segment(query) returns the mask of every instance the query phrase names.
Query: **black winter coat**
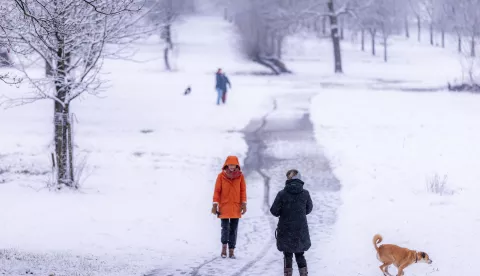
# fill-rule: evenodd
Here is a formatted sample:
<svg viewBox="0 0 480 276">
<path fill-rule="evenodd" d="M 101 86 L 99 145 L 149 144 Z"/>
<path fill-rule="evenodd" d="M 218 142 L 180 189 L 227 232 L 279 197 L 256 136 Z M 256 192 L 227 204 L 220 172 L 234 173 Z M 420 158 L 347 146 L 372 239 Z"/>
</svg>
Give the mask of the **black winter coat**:
<svg viewBox="0 0 480 276">
<path fill-rule="evenodd" d="M 271 214 L 280 218 L 277 227 L 277 247 L 279 251 L 293 253 L 297 253 L 307 251 L 311 246 L 307 219 L 306 215 L 312 212 L 313 204 L 309 192 L 303 188 L 304 182 L 298 179 L 291 179 L 286 181 L 286 184 L 284 189 L 278 193 L 270 210 Z"/>
</svg>

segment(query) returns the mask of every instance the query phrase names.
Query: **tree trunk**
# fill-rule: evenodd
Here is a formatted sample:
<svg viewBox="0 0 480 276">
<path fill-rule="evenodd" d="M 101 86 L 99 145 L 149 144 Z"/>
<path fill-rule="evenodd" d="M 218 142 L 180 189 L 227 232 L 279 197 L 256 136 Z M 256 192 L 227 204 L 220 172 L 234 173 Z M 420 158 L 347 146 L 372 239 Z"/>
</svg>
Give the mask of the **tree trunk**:
<svg viewBox="0 0 480 276">
<path fill-rule="evenodd" d="M 406 38 L 410 38 L 409 24 L 408 20 L 408 16 L 405 16 L 404 20 L 405 28 L 405 34 Z"/>
<path fill-rule="evenodd" d="M 283 43 L 284 37 L 281 35 L 277 34 L 275 40 L 275 51 L 276 49 L 275 56 L 279 59 L 283 58 L 282 57 Z"/>
<path fill-rule="evenodd" d="M 365 51 L 365 29 L 362 28 L 361 31 L 361 50 L 364 51 Z"/>
<path fill-rule="evenodd" d="M 326 29 L 327 22 L 327 18 L 325 15 L 322 19 L 322 34 L 325 35 L 327 34 L 327 27 Z"/>
<path fill-rule="evenodd" d="M 335 64 L 334 69 L 335 73 L 343 73 L 341 55 L 340 41 L 338 31 L 338 21 L 335 12 L 333 0 L 328 0 L 327 5 L 329 13 L 331 36 L 333 46 L 334 56 L 334 60 Z"/>
<path fill-rule="evenodd" d="M 280 75 L 281 73 L 279 69 L 273 64 L 269 61 L 263 58 L 258 55 L 257 55 L 251 59 L 255 62 L 259 63 L 259 64 L 264 66 L 270 69 L 276 75 Z"/>
<path fill-rule="evenodd" d="M 460 54 L 462 51 L 462 38 L 460 34 L 458 34 L 458 38 L 457 40 L 458 42 L 457 49 Z"/>
<path fill-rule="evenodd" d="M 387 62 L 388 61 L 388 57 L 387 48 L 388 47 L 387 42 L 387 36 L 384 32 L 383 34 L 383 38 L 384 50 L 384 62 Z"/>
<path fill-rule="evenodd" d="M 55 100 L 54 107 L 55 116 L 54 131 L 55 151 L 56 155 L 57 175 L 57 184 L 60 189 L 63 185 L 76 188 L 74 176 L 73 143 L 73 139 L 70 115 L 69 104 L 62 104 Z M 59 96 L 64 93 L 58 93 Z"/>
<path fill-rule="evenodd" d="M 342 17 L 340 19 L 340 40 L 344 40 L 344 31 L 345 19 L 346 18 Z"/>
<path fill-rule="evenodd" d="M 164 60 L 165 68 L 167 71 L 171 71 L 170 61 L 169 60 L 169 55 L 170 49 L 167 45 L 164 49 Z"/>
<path fill-rule="evenodd" d="M 170 50 L 174 49 L 173 48 L 173 45 L 171 35 L 171 24 L 167 24 L 163 29 L 163 36 L 166 46 L 165 44 L 164 53 L 164 59 L 165 69 L 169 71 L 171 71 L 170 60 L 170 54 L 169 56 Z"/>
<path fill-rule="evenodd" d="M 164 55 L 164 59 L 165 69 L 169 71 L 171 71 L 170 61 L 170 57 L 169 53 L 173 48 L 172 36 L 172 32 L 171 28 L 172 26 L 172 22 L 174 18 L 173 11 L 173 0 L 167 0 L 166 15 L 166 23 L 164 27 L 162 29 L 162 36 L 165 42 Z"/>
<path fill-rule="evenodd" d="M 63 41 L 59 41 L 59 45 L 57 51 L 56 74 L 54 82 L 56 94 L 56 99 L 54 103 L 54 140 L 56 157 L 57 173 L 57 184 L 60 189 L 62 186 L 75 187 L 73 160 L 73 155 L 72 151 L 73 147 L 72 142 L 72 135 L 70 121 L 69 105 L 67 101 L 67 97 L 70 93 L 70 84 L 68 83 L 67 72 L 70 68 L 71 58 L 71 53 L 65 53 Z"/>
<path fill-rule="evenodd" d="M 71 119 L 70 112 L 69 104 L 66 104 L 65 113 L 66 111 L 65 116 L 67 117 L 66 124 L 66 148 L 67 154 L 68 168 L 69 178 L 71 182 L 73 187 L 78 188 L 74 186 L 76 184 L 74 176 L 73 144 L 72 123 Z"/>
<path fill-rule="evenodd" d="M 275 33 L 272 31 L 270 31 L 268 36 L 267 37 L 267 55 L 271 57 L 275 56 L 276 52 L 276 48 Z"/>
<path fill-rule="evenodd" d="M 419 15 L 416 16 L 417 24 L 417 37 L 419 43 L 421 40 L 421 19 Z"/>
<path fill-rule="evenodd" d="M 376 29 L 370 29 L 371 41 L 371 52 L 374 57 L 376 55 L 375 40 L 376 33 Z"/>
<path fill-rule="evenodd" d="M 54 139 L 55 147 L 57 178 L 57 183 L 59 188 L 61 188 L 61 185 L 65 185 L 69 186 L 68 183 L 67 168 L 68 166 L 66 150 L 66 133 L 65 124 L 64 109 L 62 105 L 57 101 L 55 101 L 54 106 Z"/>
<path fill-rule="evenodd" d="M 443 28 L 441 31 L 441 47 L 444 48 L 445 48 L 445 31 Z"/>
<path fill-rule="evenodd" d="M 471 57 L 475 57 L 476 55 L 475 40 L 475 35 L 472 35 L 471 40 L 471 50 L 470 55 Z"/>
<path fill-rule="evenodd" d="M 434 31 L 433 24 L 434 23 L 430 22 L 429 27 L 430 41 L 430 43 L 433 47 L 434 43 Z"/>
<path fill-rule="evenodd" d="M 284 73 L 288 74 L 292 73 L 286 66 L 282 61 L 276 58 L 269 58 L 268 61 L 269 62 L 275 66 L 280 73 Z"/>
</svg>

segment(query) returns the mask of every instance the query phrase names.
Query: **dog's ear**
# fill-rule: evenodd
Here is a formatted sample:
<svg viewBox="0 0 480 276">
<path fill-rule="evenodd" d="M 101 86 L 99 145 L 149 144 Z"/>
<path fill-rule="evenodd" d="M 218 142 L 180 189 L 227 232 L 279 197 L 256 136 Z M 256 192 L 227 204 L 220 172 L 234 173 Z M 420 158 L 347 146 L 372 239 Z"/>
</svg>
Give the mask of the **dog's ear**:
<svg viewBox="0 0 480 276">
<path fill-rule="evenodd" d="M 425 252 L 421 252 L 421 257 L 424 258 L 426 257 L 426 253 Z"/>
</svg>

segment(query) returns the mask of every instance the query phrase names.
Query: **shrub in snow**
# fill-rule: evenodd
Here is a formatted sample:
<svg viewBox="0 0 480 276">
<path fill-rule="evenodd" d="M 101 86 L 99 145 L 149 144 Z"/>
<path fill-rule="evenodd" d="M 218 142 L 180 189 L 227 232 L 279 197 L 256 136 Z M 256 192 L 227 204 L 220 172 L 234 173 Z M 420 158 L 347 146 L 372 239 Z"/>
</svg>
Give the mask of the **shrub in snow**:
<svg viewBox="0 0 480 276">
<path fill-rule="evenodd" d="M 145 134 L 153 133 L 155 131 L 151 129 L 143 129 L 139 131 L 142 133 Z"/>
<path fill-rule="evenodd" d="M 452 190 L 448 189 L 447 184 L 448 177 L 449 176 L 445 175 L 441 178 L 437 173 L 432 177 L 428 178 L 426 182 L 427 191 L 431 193 L 442 195 L 448 194 L 449 195 L 453 194 Z"/>
<path fill-rule="evenodd" d="M 7 173 L 11 170 L 10 169 L 6 167 L 0 167 L 0 175 Z"/>
</svg>

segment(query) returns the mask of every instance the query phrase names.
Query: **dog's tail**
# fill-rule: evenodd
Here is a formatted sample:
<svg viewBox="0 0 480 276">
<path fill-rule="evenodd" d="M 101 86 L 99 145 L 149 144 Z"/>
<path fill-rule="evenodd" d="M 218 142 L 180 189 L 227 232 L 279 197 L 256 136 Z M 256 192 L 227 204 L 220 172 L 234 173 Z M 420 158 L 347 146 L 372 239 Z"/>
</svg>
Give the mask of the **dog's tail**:
<svg viewBox="0 0 480 276">
<path fill-rule="evenodd" d="M 376 234 L 375 236 L 374 234 L 373 240 L 373 244 L 376 250 L 377 252 L 379 248 L 378 245 L 378 244 L 382 242 L 383 238 L 380 234 Z"/>
</svg>

